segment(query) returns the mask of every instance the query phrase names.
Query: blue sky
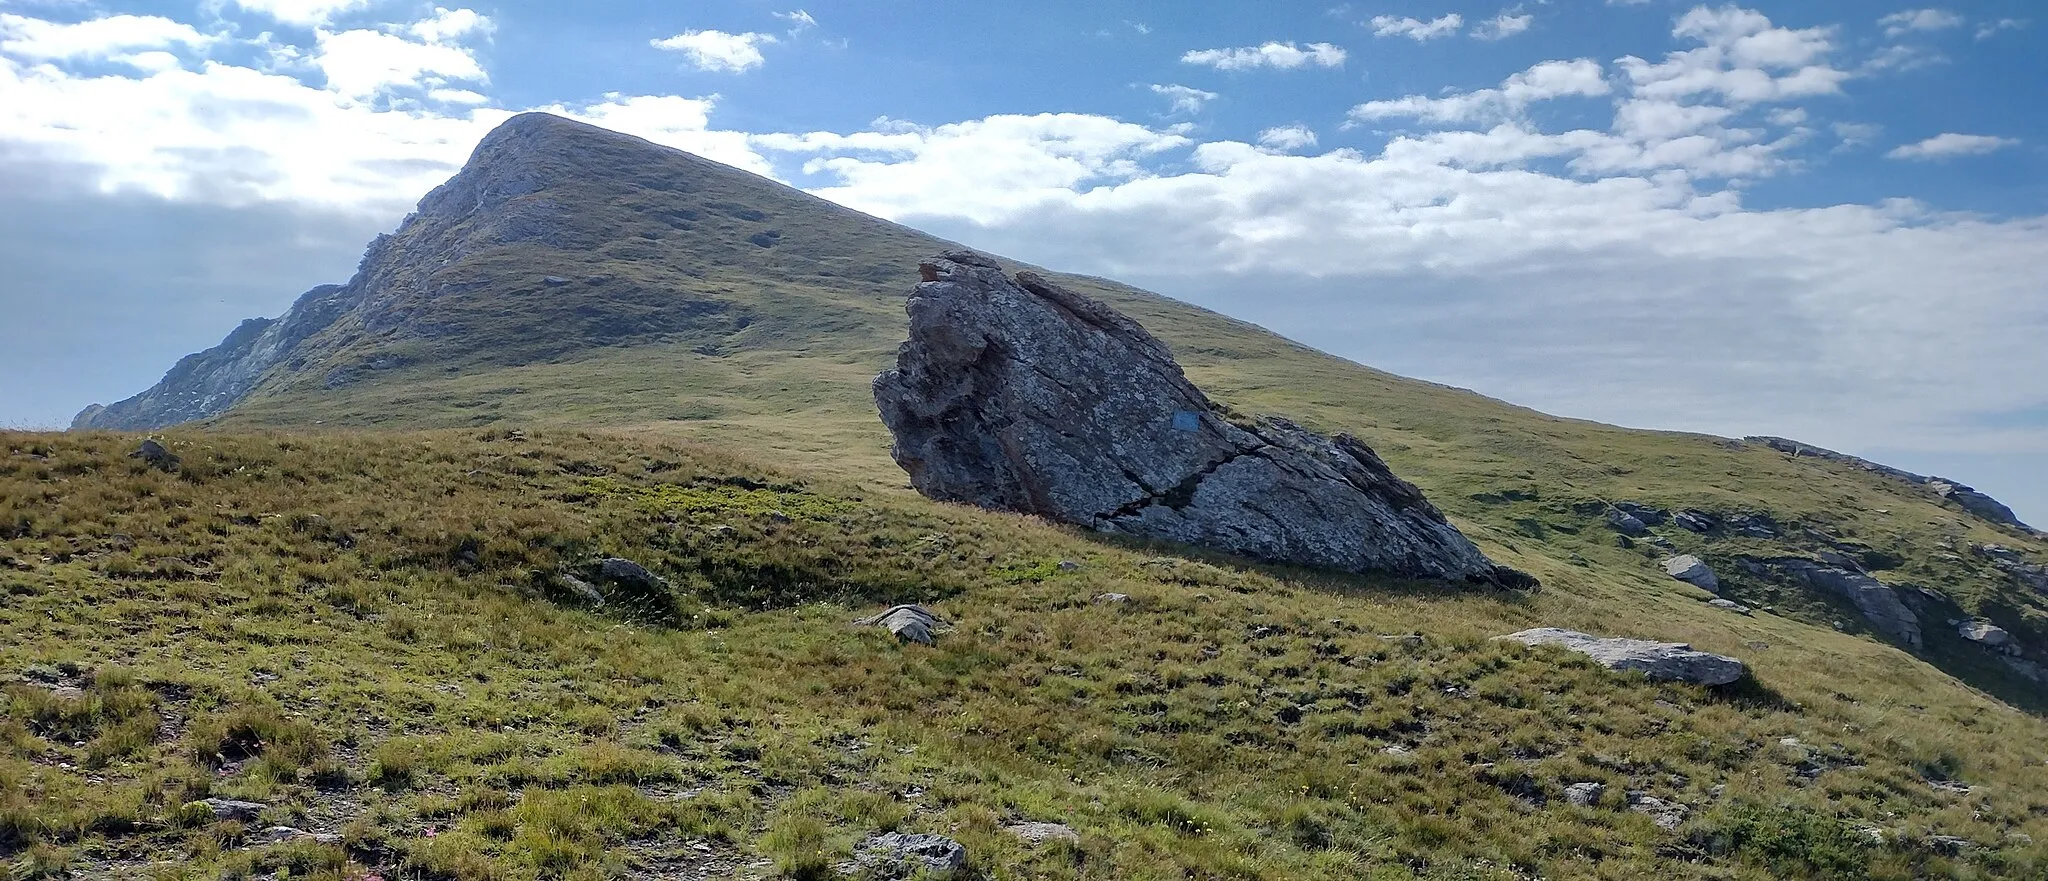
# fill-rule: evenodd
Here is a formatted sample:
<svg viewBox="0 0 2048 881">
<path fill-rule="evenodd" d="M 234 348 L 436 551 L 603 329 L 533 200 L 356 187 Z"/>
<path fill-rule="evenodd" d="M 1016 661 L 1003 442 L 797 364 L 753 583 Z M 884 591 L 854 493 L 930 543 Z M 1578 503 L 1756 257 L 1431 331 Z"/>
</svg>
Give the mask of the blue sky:
<svg viewBox="0 0 2048 881">
<path fill-rule="evenodd" d="M 345 279 L 370 236 L 390 228 L 494 123 L 527 108 L 570 114 L 776 177 L 842 203 L 1046 266 L 1116 276 L 1248 319 L 1350 358 L 1559 413 L 1638 426 L 1791 437 L 1969 481 L 2048 522 L 2048 209 L 2047 14 L 2031 3 L 1677 2 L 1028 3 L 476 2 L 381 0 L 0 0 L 0 255 L 11 276 L 1 289 L 0 370 L 25 380 L 0 391 L 0 424 L 59 425 L 82 404 L 127 396 L 249 315 L 275 315 L 308 286 Z"/>
</svg>

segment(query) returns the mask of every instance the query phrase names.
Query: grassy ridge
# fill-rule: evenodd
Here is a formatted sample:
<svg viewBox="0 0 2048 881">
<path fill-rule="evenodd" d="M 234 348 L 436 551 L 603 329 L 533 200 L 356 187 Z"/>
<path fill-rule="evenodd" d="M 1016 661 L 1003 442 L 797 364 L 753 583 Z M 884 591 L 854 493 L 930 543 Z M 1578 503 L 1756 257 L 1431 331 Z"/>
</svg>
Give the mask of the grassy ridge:
<svg viewBox="0 0 2048 881">
<path fill-rule="evenodd" d="M 968 843 L 976 871 L 992 878 L 2038 877 L 2048 857 L 2048 774 L 2035 751 L 2048 726 L 1884 644 L 1778 617 L 1711 616 L 1683 591 L 1639 577 L 1612 545 L 1521 536 L 1516 550 L 1469 521 L 1489 551 L 1535 567 L 1552 587 L 1534 597 L 1439 592 L 1430 586 L 1257 567 L 1174 549 L 1107 541 L 1015 517 L 944 506 L 843 477 L 777 471 L 686 444 L 609 433 L 473 431 L 172 435 L 185 470 L 167 475 L 123 457 L 134 441 L 114 435 L 0 437 L 0 666 L 33 680 L 7 686 L 0 835 L 17 874 L 33 877 L 354 877 L 649 877 L 679 869 L 802 874 L 839 861 L 857 837 L 885 828 L 944 832 Z M 1559 653 L 1505 646 L 1488 637 L 1539 623 L 1669 635 L 1750 660 L 1756 681 L 1728 695 L 1614 675 Z M 673 616 L 656 623 L 634 610 L 577 607 L 551 590 L 549 573 L 605 553 L 639 559 L 675 584 Z M 908 647 L 848 621 L 884 603 L 927 600 L 958 625 L 934 649 Z M 1021 819 L 1068 822 L 1081 845 L 1028 848 L 1000 828 Z M 217 822 L 188 803 L 212 795 L 268 803 L 258 823 Z M 1674 830 L 1627 806 L 1630 790 L 1689 808 Z M 272 822 L 341 838 L 260 845 Z M 1562 788 L 1577 781 L 1609 785 L 1597 804 L 1572 806 Z M 1103 592 L 1129 593 L 1130 605 L 1096 605 Z"/>
</svg>

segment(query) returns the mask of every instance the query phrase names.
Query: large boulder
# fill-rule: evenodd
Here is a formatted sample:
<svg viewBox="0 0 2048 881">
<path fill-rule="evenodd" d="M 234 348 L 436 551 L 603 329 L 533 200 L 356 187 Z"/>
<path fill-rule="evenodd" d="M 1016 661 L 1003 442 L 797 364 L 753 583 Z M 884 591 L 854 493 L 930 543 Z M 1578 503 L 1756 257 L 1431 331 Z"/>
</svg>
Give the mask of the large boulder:
<svg viewBox="0 0 2048 881">
<path fill-rule="evenodd" d="M 1166 347 L 1127 316 L 1028 272 L 1011 279 L 984 255 L 954 250 L 919 266 L 924 280 L 909 298 L 910 338 L 899 350 L 898 364 L 873 382 L 878 409 L 896 439 L 891 452 L 918 490 L 930 498 L 1043 516 L 1101 531 L 1182 542 L 1275 562 L 1517 587 L 1534 586 L 1532 577 L 1492 563 L 1410 484 L 1398 478 L 1367 445 L 1348 435 L 1326 438 L 1281 419 L 1245 419 L 1216 406 L 1186 378 Z"/>
<path fill-rule="evenodd" d="M 1864 572 L 1847 566 L 1796 558 L 1780 558 L 1762 562 L 1765 566 L 1794 581 L 1843 597 L 1858 609 L 1874 629 L 1916 650 L 1924 644 L 1919 618 L 1902 600 L 1896 591 Z"/>
<path fill-rule="evenodd" d="M 1746 670 L 1744 664 L 1735 658 L 1694 650 L 1688 644 L 1658 642 L 1625 638 L 1604 638 L 1580 632 L 1555 628 L 1534 628 L 1498 638 L 1532 646 L 1554 645 L 1589 656 L 1596 662 L 1611 669 L 1640 671 L 1652 680 L 1689 682 L 1707 685 L 1724 685 L 1740 679 Z"/>
<path fill-rule="evenodd" d="M 1676 579 L 1693 585 L 1709 592 L 1718 592 L 1719 588 L 1718 578 L 1708 565 L 1697 557 L 1687 554 L 1669 558 L 1663 561 L 1663 567 L 1667 574 Z"/>
</svg>

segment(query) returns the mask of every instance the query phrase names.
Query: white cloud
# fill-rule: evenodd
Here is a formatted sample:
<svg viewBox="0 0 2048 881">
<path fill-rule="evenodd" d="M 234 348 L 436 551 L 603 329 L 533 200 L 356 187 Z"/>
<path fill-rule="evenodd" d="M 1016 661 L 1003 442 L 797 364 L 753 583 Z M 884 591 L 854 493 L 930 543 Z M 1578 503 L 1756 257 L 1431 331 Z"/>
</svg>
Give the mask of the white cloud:
<svg viewBox="0 0 2048 881">
<path fill-rule="evenodd" d="M 243 9 L 265 15 L 282 23 L 310 28 L 329 24 L 340 14 L 369 6 L 372 0 L 231 0 L 236 5 Z"/>
<path fill-rule="evenodd" d="M 414 42 L 387 32 L 368 30 L 350 30 L 337 33 L 319 30 L 311 63 L 324 74 L 328 88 L 349 99 L 365 100 L 398 88 L 430 88 L 442 86 L 451 81 L 487 82 L 487 75 L 472 53 L 467 48 L 439 43 Z"/>
<path fill-rule="evenodd" d="M 149 55 L 138 66 L 148 67 L 164 65 L 163 51 L 174 48 L 203 49 L 213 44 L 217 38 L 200 32 L 190 26 L 159 16 L 118 15 L 75 23 L 65 24 L 0 12 L 0 53 L 33 61 L 88 60 L 136 60 L 141 53 Z"/>
<path fill-rule="evenodd" d="M 1777 27 L 1763 14 L 1731 5 L 1713 9 L 1701 6 L 1679 18 L 1672 36 L 1704 44 L 1699 48 L 1667 53 L 1663 62 L 1653 63 L 1631 55 L 1616 61 L 1639 98 L 1681 99 L 1701 95 L 1716 95 L 1736 103 L 1756 103 L 1840 92 L 1840 84 L 1851 75 L 1826 63 L 1833 50 L 1832 33 L 1828 28 L 1789 29 Z"/>
<path fill-rule="evenodd" d="M 1373 101 L 1354 106 L 1348 113 L 1354 122 L 1410 117 L 1426 123 L 1458 123 L 1497 120 L 1517 115 L 1533 102 L 1566 96 L 1594 96 L 1607 94 L 1610 88 L 1598 63 L 1588 58 L 1569 61 L 1545 61 L 1507 78 L 1499 88 L 1457 93 L 1438 98 L 1412 95 L 1397 99 Z"/>
<path fill-rule="evenodd" d="M 1265 67 L 1281 69 L 1296 69 L 1304 66 L 1341 67 L 1347 56 L 1346 50 L 1333 44 L 1322 42 L 1310 43 L 1303 48 L 1291 42 L 1269 42 L 1253 47 L 1225 48 L 1189 51 L 1182 55 L 1182 63 L 1210 66 L 1227 71 L 1255 69 Z"/>
<path fill-rule="evenodd" d="M 1980 155 L 2019 145 L 2020 140 L 2004 137 L 1950 133 L 1944 133 L 1915 143 L 1899 146 L 1888 152 L 1886 158 L 1913 160 L 1940 160 L 1959 156 Z"/>
<path fill-rule="evenodd" d="M 1152 32 L 1152 28 L 1147 24 L 1143 22 L 1126 20 L 1124 23 L 1134 31 L 1140 35 L 1148 35 Z"/>
<path fill-rule="evenodd" d="M 1831 125 L 1831 129 L 1842 142 L 1843 147 L 1853 147 L 1870 142 L 1883 132 L 1882 125 L 1844 122 L 1836 122 Z"/>
<path fill-rule="evenodd" d="M 1473 38 L 1483 40 L 1500 40 L 1526 31 L 1533 25 L 1533 14 L 1515 14 L 1511 11 L 1505 11 L 1490 19 L 1483 20 L 1475 25 L 1471 33 Z"/>
<path fill-rule="evenodd" d="M 753 32 L 736 34 L 715 30 L 691 30 L 669 37 L 650 41 L 655 48 L 680 52 L 699 70 L 740 73 L 760 66 L 766 61 L 758 46 L 779 42 L 773 35 Z"/>
<path fill-rule="evenodd" d="M 1176 84 L 1152 84 L 1148 87 L 1154 93 L 1168 98 L 1171 103 L 1170 112 L 1175 113 L 1193 114 L 1200 111 L 1207 102 L 1219 97 L 1217 93 Z"/>
<path fill-rule="evenodd" d="M 1376 16 L 1369 22 L 1377 37 L 1404 36 L 1419 42 L 1456 34 L 1463 27 L 1463 17 L 1455 12 L 1425 22 L 1411 17 L 1400 17 L 1389 15 Z"/>
<path fill-rule="evenodd" d="M 1915 31 L 1927 32 L 1955 28 L 1964 24 L 1964 18 L 1948 9 L 1924 8 L 1915 10 L 1906 10 L 1886 15 L 1877 20 L 1884 28 L 1887 36 L 1896 37 Z"/>
<path fill-rule="evenodd" d="M 473 35 L 487 35 L 495 31 L 495 23 L 488 17 L 468 8 L 452 9 L 437 7 L 431 17 L 410 23 L 405 30 L 420 39 L 432 43 L 449 42 Z"/>
<path fill-rule="evenodd" d="M 791 12 L 771 13 L 776 17 L 791 23 L 792 27 L 790 33 L 794 35 L 802 30 L 819 26 L 817 20 L 807 11 L 802 8 Z"/>
<path fill-rule="evenodd" d="M 1314 131 L 1303 125 L 1295 124 L 1266 129 L 1259 134 L 1258 141 L 1260 146 L 1279 151 L 1293 151 L 1316 146 L 1318 139 Z"/>
<path fill-rule="evenodd" d="M 1771 124 L 1781 126 L 1793 126 L 1800 125 L 1806 122 L 1809 116 L 1808 111 L 1802 108 L 1789 107 L 1785 108 L 1775 108 L 1765 116 Z"/>
<path fill-rule="evenodd" d="M 1974 37 L 1979 40 L 1987 39 L 2005 30 L 2018 30 L 2027 26 L 2027 21 L 2011 18 L 2004 18 L 1987 22 L 1980 25 Z"/>
<path fill-rule="evenodd" d="M 1895 71 L 1904 72 L 1945 63 L 1949 60 L 1939 53 L 1922 47 L 1906 45 L 1891 45 L 1881 49 L 1863 64 L 1863 69 L 1870 72 L 1885 71 Z"/>
</svg>

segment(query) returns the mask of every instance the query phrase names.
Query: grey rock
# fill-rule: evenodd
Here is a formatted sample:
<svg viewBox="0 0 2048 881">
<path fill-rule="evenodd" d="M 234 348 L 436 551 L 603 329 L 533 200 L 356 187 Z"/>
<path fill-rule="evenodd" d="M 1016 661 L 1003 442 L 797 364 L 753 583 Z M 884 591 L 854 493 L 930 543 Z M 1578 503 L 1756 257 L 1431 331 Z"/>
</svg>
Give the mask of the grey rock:
<svg viewBox="0 0 2048 881">
<path fill-rule="evenodd" d="M 2020 654 L 2018 646 L 2009 632 L 1993 623 L 1982 619 L 1973 619 L 1959 624 L 1957 633 L 1962 638 L 2008 654 Z"/>
<path fill-rule="evenodd" d="M 1798 558 L 1777 558 L 1763 562 L 1766 568 L 1807 586 L 1827 591 L 1849 600 L 1866 618 L 1873 628 L 1912 648 L 1920 648 L 1923 643 L 1919 617 L 1904 603 L 1893 589 L 1865 573 L 1857 570 Z"/>
<path fill-rule="evenodd" d="M 1690 682 L 1708 685 L 1724 685 L 1740 679 L 1745 672 L 1744 664 L 1735 658 L 1694 650 L 1689 645 L 1623 638 L 1603 638 L 1580 632 L 1553 628 L 1537 628 L 1522 631 L 1499 638 L 1532 646 L 1555 645 L 1586 655 L 1609 669 L 1640 671 L 1653 680 Z"/>
<path fill-rule="evenodd" d="M 935 643 L 935 637 L 948 623 L 924 606 L 913 604 L 903 604 L 892 607 L 877 615 L 855 621 L 858 626 L 882 626 L 903 641 L 931 645 Z"/>
<path fill-rule="evenodd" d="M 148 466 L 164 472 L 174 472 L 180 469 L 180 458 L 155 439 L 145 439 L 128 457 L 142 460 Z"/>
<path fill-rule="evenodd" d="M 593 606 L 603 606 L 606 598 L 595 586 L 573 575 L 562 573 L 558 575 L 557 581 L 563 592 L 576 601 Z"/>
<path fill-rule="evenodd" d="M 1637 537 L 1649 535 L 1649 527 L 1639 519 L 1628 512 L 1618 509 L 1613 509 L 1607 514 L 1606 521 L 1609 526 L 1624 535 Z"/>
<path fill-rule="evenodd" d="M 1687 554 L 1674 557 L 1664 560 L 1662 565 L 1667 574 L 1676 579 L 1693 585 L 1709 592 L 1719 592 L 1719 583 L 1717 577 L 1707 564 L 1695 556 Z"/>
<path fill-rule="evenodd" d="M 1058 570 L 1064 572 L 1071 572 L 1080 570 L 1082 566 L 1079 562 L 1071 560 L 1061 560 L 1057 565 Z"/>
<path fill-rule="evenodd" d="M 1006 831 L 1033 846 L 1055 841 L 1079 845 L 1080 837 L 1076 831 L 1063 824 L 1040 822 L 1022 822 L 1005 827 Z"/>
<path fill-rule="evenodd" d="M 1780 531 L 1775 521 L 1767 515 L 1757 514 L 1739 514 L 1726 517 L 1725 524 L 1738 535 L 1753 538 L 1771 539 L 1780 537 Z"/>
<path fill-rule="evenodd" d="M 1132 599 L 1129 595 L 1120 593 L 1105 593 L 1095 597 L 1094 602 L 1099 605 L 1122 605 L 1130 603 Z"/>
<path fill-rule="evenodd" d="M 1629 806 L 1631 810 L 1649 816 L 1655 825 L 1667 831 L 1675 830 L 1682 824 L 1689 811 L 1685 805 L 1660 799 L 1656 797 L 1641 793 L 1631 792 L 1629 796 Z"/>
<path fill-rule="evenodd" d="M 1520 587 L 1535 585 L 1528 575 L 1494 565 L 1410 484 L 1397 478 L 1368 446 L 1346 434 L 1327 439 L 1281 419 L 1240 420 L 1218 407 L 1187 379 L 1165 346 L 1125 315 L 1027 272 L 1009 279 L 990 257 L 954 250 L 919 266 L 923 279 L 907 302 L 911 338 L 899 349 L 897 366 L 875 378 L 874 393 L 883 420 L 894 434 L 893 456 L 918 490 L 929 498 L 1032 514 L 1101 531 L 1203 546 L 1264 560 L 1337 569 Z"/>
<path fill-rule="evenodd" d="M 1674 525 L 1692 532 L 1704 534 L 1712 531 L 1720 526 L 1719 518 L 1707 512 L 1689 509 L 1680 511 L 1673 516 Z"/>
<path fill-rule="evenodd" d="M 254 821 L 267 806 L 266 804 L 213 797 L 202 799 L 202 804 L 212 811 L 216 819 L 245 822 Z"/>
<path fill-rule="evenodd" d="M 1753 613 L 1750 608 L 1728 599 L 1718 597 L 1707 601 L 1708 605 L 1746 616 Z"/>
<path fill-rule="evenodd" d="M 552 287 L 566 286 L 570 284 L 570 280 L 563 277 L 549 275 L 551 276 L 545 276 L 542 280 L 545 285 Z"/>
<path fill-rule="evenodd" d="M 2003 662 L 2018 674 L 2031 681 L 2038 683 L 2048 683 L 2048 669 L 2038 663 L 2015 656 L 2008 655 L 2002 658 Z"/>
<path fill-rule="evenodd" d="M 1653 527 L 1663 525 L 1671 519 L 1671 514 L 1665 510 L 1633 502 L 1617 502 L 1613 507 L 1627 514 L 1646 526 Z"/>
<path fill-rule="evenodd" d="M 1573 783 L 1565 787 L 1565 796 L 1567 801 L 1575 806 L 1588 807 L 1595 805 L 1605 793 L 1607 787 L 1604 783 L 1588 781 Z"/>
<path fill-rule="evenodd" d="M 75 686 L 65 685 L 59 685 L 49 689 L 50 696 L 61 700 L 83 700 L 86 696 L 84 689 Z"/>
<path fill-rule="evenodd" d="M 1975 844 L 1971 840 L 1957 836 L 1941 835 L 1931 835 L 1926 840 L 1929 849 L 1950 856 L 1959 856 L 1975 848 Z"/>
<path fill-rule="evenodd" d="M 255 839 L 264 844 L 277 844 L 301 841 L 309 841 L 321 844 L 340 844 L 343 836 L 332 833 L 316 833 L 288 826 L 272 826 L 262 831 Z"/>
<path fill-rule="evenodd" d="M 891 832 L 873 836 L 861 841 L 855 859 L 862 868 L 879 877 L 895 879 L 911 878 L 922 873 L 925 877 L 950 877 L 965 867 L 967 856 L 965 848 L 958 842 L 945 836 L 930 834 L 910 834 Z"/>
<path fill-rule="evenodd" d="M 636 562 L 622 558 L 612 557 L 599 560 L 596 567 L 596 577 L 608 585 L 639 591 L 649 591 L 666 590 L 669 586 L 667 581 L 654 574 Z"/>
</svg>

